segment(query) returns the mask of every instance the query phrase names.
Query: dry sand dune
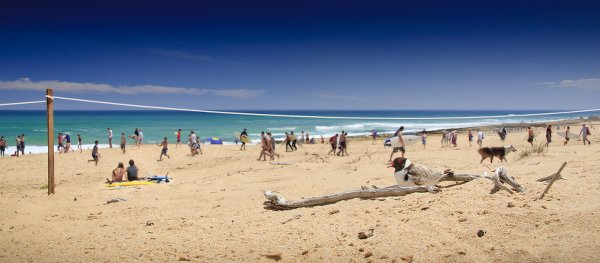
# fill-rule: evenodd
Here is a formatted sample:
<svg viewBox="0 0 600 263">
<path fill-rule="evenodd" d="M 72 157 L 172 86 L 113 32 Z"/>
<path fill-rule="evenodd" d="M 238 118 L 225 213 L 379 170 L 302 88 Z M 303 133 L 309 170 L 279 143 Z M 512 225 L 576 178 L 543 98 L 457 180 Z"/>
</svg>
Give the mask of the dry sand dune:
<svg viewBox="0 0 600 263">
<path fill-rule="evenodd" d="M 363 185 L 389 186 L 395 183 L 392 170 L 385 165 L 391 150 L 367 141 L 350 140 L 349 157 L 326 156 L 329 145 L 305 145 L 293 153 L 281 152 L 281 161 L 294 162 L 289 165 L 278 165 L 257 161 L 259 146 L 251 146 L 243 153 L 234 146 L 204 146 L 204 155 L 191 157 L 188 148 L 169 147 L 171 158 L 158 163 L 159 147 L 150 144 L 121 154 L 119 149 L 101 149 L 102 158 L 98 166 L 86 162 L 90 151 L 56 155 L 56 195 L 46 195 L 46 154 L 0 159 L 2 182 L 0 186 L 0 262 L 171 262 L 187 260 L 197 262 L 369 262 L 599 262 L 600 256 L 600 143 L 596 128 L 591 147 L 574 140 L 567 146 L 562 146 L 562 139 L 555 135 L 555 141 L 543 155 L 534 154 L 518 160 L 519 155 L 527 148 L 524 132 L 510 133 L 505 144 L 513 144 L 519 151 L 508 156 L 509 163 L 502 163 L 527 190 L 524 194 L 489 193 L 493 183 L 483 179 L 456 186 L 445 182 L 440 193 L 417 193 L 406 196 L 368 200 L 354 199 L 329 205 L 284 211 L 271 211 L 263 208 L 263 190 L 270 189 L 292 200 L 359 188 Z M 405 155 L 414 162 L 438 169 L 451 168 L 459 172 L 479 173 L 492 170 L 499 163 L 481 165 L 476 144 L 470 149 L 463 131 L 459 136 L 459 149 L 440 148 L 438 135 L 430 135 L 425 151 L 417 144 L 409 146 Z M 130 158 L 135 160 L 143 175 L 168 173 L 173 179 L 172 183 L 128 188 L 106 188 L 104 182 L 119 161 L 126 163 Z M 565 160 L 568 164 L 563 172 L 564 180 L 557 181 L 543 200 L 535 201 L 547 185 L 535 180 L 553 174 Z M 484 146 L 501 146 L 498 136 L 488 130 Z M 373 237 L 359 240 L 357 233 L 373 229 Z M 109 199 L 121 198 L 127 201 L 106 204 Z M 478 230 L 484 230 L 485 236 L 477 237 Z M 542 137 L 536 143 L 546 142 Z"/>
</svg>

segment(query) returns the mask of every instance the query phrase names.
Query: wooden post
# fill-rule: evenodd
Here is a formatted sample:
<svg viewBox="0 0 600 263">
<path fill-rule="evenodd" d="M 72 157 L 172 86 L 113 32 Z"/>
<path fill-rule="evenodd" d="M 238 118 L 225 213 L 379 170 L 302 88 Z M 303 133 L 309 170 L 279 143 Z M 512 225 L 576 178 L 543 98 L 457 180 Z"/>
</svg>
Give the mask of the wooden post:
<svg viewBox="0 0 600 263">
<path fill-rule="evenodd" d="M 53 108 L 53 98 L 47 98 L 47 128 L 48 134 L 47 132 L 48 138 L 48 195 L 56 193 L 55 192 L 54 167 L 54 131 Z M 47 89 L 46 92 L 47 96 L 53 97 L 53 89 Z"/>
</svg>

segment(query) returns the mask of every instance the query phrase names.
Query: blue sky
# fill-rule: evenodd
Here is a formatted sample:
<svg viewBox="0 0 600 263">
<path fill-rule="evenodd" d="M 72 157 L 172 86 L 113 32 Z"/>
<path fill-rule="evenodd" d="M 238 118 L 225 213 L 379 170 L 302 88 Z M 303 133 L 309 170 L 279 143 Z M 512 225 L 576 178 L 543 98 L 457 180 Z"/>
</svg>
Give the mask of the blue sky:
<svg viewBox="0 0 600 263">
<path fill-rule="evenodd" d="M 0 103 L 40 99 L 44 88 L 51 87 L 61 96 L 153 105 L 208 109 L 572 109 L 598 108 L 600 98 L 600 4 L 587 1 L 474 1 L 176 1 L 155 3 L 148 1 L 128 1 L 87 3 L 83 1 L 14 1 L 2 4 L 0 11 L 0 99 Z M 108 107 L 60 101 L 58 109 L 105 109 Z M 20 106 L 24 110 L 41 106 Z"/>
</svg>

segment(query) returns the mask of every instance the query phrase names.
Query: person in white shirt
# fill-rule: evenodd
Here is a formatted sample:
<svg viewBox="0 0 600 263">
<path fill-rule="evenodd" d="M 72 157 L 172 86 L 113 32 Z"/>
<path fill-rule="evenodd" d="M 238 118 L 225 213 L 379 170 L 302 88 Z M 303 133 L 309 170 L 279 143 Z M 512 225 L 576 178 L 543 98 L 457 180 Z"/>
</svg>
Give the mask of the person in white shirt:
<svg viewBox="0 0 600 263">
<path fill-rule="evenodd" d="M 112 144 L 113 132 L 110 128 L 107 128 L 108 132 L 108 138 L 109 148 L 112 148 Z"/>
<path fill-rule="evenodd" d="M 478 138 L 477 143 L 479 146 L 480 149 L 482 147 L 482 143 L 484 138 L 484 133 L 482 131 L 478 131 Z"/>
</svg>

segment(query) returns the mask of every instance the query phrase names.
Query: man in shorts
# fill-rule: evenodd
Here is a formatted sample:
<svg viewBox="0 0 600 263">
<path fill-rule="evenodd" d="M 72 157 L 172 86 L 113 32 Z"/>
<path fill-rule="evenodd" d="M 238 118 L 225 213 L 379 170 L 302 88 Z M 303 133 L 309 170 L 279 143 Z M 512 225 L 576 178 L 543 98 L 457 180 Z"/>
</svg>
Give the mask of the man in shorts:
<svg viewBox="0 0 600 263">
<path fill-rule="evenodd" d="M 397 140 L 399 141 L 400 145 L 399 147 L 394 147 L 389 159 L 390 163 L 394 154 L 395 153 L 399 151 L 401 152 L 401 157 L 404 157 L 405 153 L 404 142 L 402 136 L 402 132 L 404 129 L 404 127 L 402 125 L 393 136 L 397 136 Z"/>
<path fill-rule="evenodd" d="M 591 145 L 591 143 L 588 138 L 589 135 L 591 135 L 590 129 L 584 124 L 583 124 L 582 128 L 579 134 L 582 138 L 583 144 L 586 145 L 586 141 L 588 145 Z"/>
<path fill-rule="evenodd" d="M 176 147 L 181 147 L 181 131 L 183 130 L 179 129 L 178 129 L 176 137 Z"/>
<path fill-rule="evenodd" d="M 95 162 L 96 167 L 97 166 L 99 159 L 100 155 L 98 151 L 98 141 L 95 141 L 95 143 L 92 152 L 92 160 L 88 160 L 88 162 Z"/>
<path fill-rule="evenodd" d="M 122 133 L 121 137 L 120 146 L 123 153 L 124 155 L 126 152 L 126 137 L 124 133 Z"/>
</svg>

